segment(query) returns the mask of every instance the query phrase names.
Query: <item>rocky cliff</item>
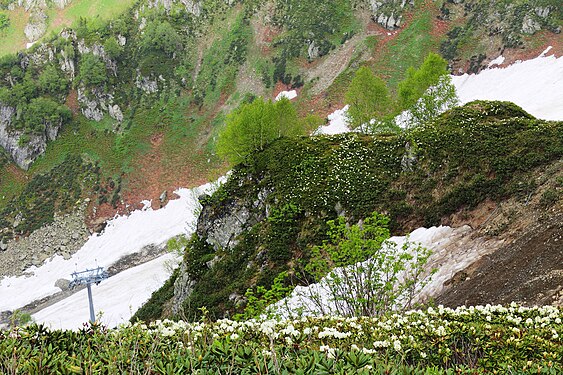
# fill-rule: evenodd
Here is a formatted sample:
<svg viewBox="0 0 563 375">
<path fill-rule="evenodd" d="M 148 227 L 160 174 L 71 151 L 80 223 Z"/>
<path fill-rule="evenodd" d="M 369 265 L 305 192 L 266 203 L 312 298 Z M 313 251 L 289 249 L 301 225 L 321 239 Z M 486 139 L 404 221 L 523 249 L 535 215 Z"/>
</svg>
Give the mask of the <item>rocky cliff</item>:
<svg viewBox="0 0 563 375">
<path fill-rule="evenodd" d="M 0 147 L 4 148 L 12 158 L 15 163 L 21 168 L 27 170 L 34 160 L 45 152 L 48 141 L 55 140 L 62 125 L 62 120 L 57 122 L 45 121 L 45 129 L 42 133 L 26 134 L 25 132 L 12 129 L 12 122 L 17 110 L 13 107 L 7 106 L 0 103 Z"/>
</svg>

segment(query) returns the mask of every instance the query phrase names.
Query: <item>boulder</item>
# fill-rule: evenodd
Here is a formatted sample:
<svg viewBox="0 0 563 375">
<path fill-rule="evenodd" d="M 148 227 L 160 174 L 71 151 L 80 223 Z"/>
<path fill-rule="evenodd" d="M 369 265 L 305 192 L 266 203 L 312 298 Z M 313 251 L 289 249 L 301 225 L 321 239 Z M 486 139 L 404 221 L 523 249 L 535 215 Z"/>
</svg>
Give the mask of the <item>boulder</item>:
<svg viewBox="0 0 563 375">
<path fill-rule="evenodd" d="M 63 292 L 69 290 L 70 281 L 66 279 L 61 279 L 63 278 L 59 279 L 55 282 L 55 287 L 56 287 L 60 288 Z"/>
</svg>

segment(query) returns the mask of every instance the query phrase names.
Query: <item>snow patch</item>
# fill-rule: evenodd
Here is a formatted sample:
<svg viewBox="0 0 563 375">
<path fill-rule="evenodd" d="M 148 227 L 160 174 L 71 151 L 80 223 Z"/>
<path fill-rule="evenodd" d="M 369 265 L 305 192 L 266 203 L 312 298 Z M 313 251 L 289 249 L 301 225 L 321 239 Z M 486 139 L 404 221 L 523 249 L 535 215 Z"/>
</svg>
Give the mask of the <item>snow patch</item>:
<svg viewBox="0 0 563 375">
<path fill-rule="evenodd" d="M 563 57 L 557 58 L 553 55 L 545 56 L 551 49 L 547 48 L 541 55 L 534 59 L 515 63 L 505 68 L 486 69 L 475 75 L 452 76 L 452 82 L 455 86 L 459 99 L 463 104 L 475 100 L 498 100 L 514 102 L 535 117 L 546 120 L 563 120 Z"/>
<path fill-rule="evenodd" d="M 166 254 L 156 259 L 124 271 L 92 287 L 93 301 L 95 312 L 101 323 L 111 328 L 129 321 L 132 316 L 150 297 L 152 293 L 162 286 L 171 274 L 173 267 L 177 265 L 180 258 L 174 254 Z M 80 329 L 89 319 L 89 309 L 87 289 L 83 289 L 75 294 L 32 315 L 35 322 L 44 324 L 53 329 Z"/>
<path fill-rule="evenodd" d="M 490 68 L 496 65 L 500 65 L 504 63 L 505 59 L 504 56 L 501 55 L 499 56 L 490 62 L 489 63 L 487 67 Z"/>
<path fill-rule="evenodd" d="M 445 287 L 445 283 L 450 280 L 458 272 L 465 269 L 483 256 L 493 251 L 500 245 L 498 240 L 471 239 L 472 229 L 468 226 L 457 228 L 445 226 L 427 228 L 418 228 L 407 236 L 411 246 L 421 245 L 433 251 L 426 265 L 427 272 L 432 269 L 437 269 L 431 280 L 419 293 L 414 300 L 423 301 L 429 297 L 437 296 Z M 291 315 L 302 315 L 306 316 L 323 315 L 336 310 L 335 304 L 331 299 L 326 280 L 322 279 L 319 283 L 306 286 L 297 286 L 290 296 L 274 304 L 272 310 L 283 317 Z M 407 241 L 407 237 L 403 236 L 390 237 L 389 241 L 396 243 L 399 248 Z"/>
<path fill-rule="evenodd" d="M 136 210 L 128 216 L 119 216 L 108 222 L 104 231 L 100 234 L 93 234 L 82 248 L 75 253 L 68 261 L 57 255 L 40 267 L 31 267 L 25 271 L 30 276 L 6 277 L 0 280 L 0 311 L 14 310 L 34 301 L 55 294 L 61 290 L 54 284 L 60 278 L 69 279 L 72 272 L 99 266 L 107 268 L 125 256 L 139 252 L 143 247 L 154 244 L 162 246 L 168 239 L 181 234 L 190 234 L 194 231 L 198 213 L 196 211 L 201 208 L 198 197 L 203 194 L 210 194 L 222 183 L 227 179 L 223 177 L 215 183 L 209 183 L 193 189 L 180 189 L 175 192 L 180 198 L 171 201 L 163 208 L 155 210 L 146 205 L 142 210 Z"/>
<path fill-rule="evenodd" d="M 283 91 L 278 94 L 275 99 L 275 101 L 278 101 L 282 99 L 282 98 L 286 98 L 289 100 L 291 100 L 297 97 L 297 93 L 296 90 L 293 90 L 289 91 Z"/>
<path fill-rule="evenodd" d="M 552 49 L 552 46 L 548 46 L 538 57 L 545 57 L 548 52 Z"/>
<path fill-rule="evenodd" d="M 347 104 L 345 107 L 332 113 L 328 117 L 329 124 L 324 126 L 320 126 L 314 133 L 316 135 L 331 135 L 343 133 L 350 132 L 350 130 L 347 125 L 348 122 L 347 111 L 349 107 Z"/>
</svg>

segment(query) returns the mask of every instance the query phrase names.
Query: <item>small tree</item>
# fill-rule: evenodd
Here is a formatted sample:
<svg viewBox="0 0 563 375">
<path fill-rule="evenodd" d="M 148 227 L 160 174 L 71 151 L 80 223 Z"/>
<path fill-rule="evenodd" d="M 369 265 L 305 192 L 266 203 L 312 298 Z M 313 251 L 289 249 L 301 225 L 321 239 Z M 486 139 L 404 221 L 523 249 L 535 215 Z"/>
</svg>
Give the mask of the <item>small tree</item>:
<svg viewBox="0 0 563 375">
<path fill-rule="evenodd" d="M 176 52 L 182 49 L 182 39 L 171 24 L 166 21 L 152 21 L 147 24 L 140 42 L 141 49 L 145 51 L 162 51 L 167 55 L 171 56 Z"/>
<path fill-rule="evenodd" d="M 68 81 L 62 76 L 57 68 L 53 64 L 48 64 L 39 76 L 39 87 L 41 91 L 45 93 L 58 94 L 63 92 L 67 89 L 68 85 Z"/>
<path fill-rule="evenodd" d="M 402 111 L 408 109 L 416 104 L 417 102 L 429 88 L 438 84 L 441 77 L 448 75 L 447 65 L 447 61 L 438 55 L 431 52 L 425 59 L 422 65 L 417 69 L 410 67 L 407 72 L 405 79 L 399 83 L 398 87 L 399 105 Z"/>
<path fill-rule="evenodd" d="M 348 226 L 343 218 L 328 222 L 329 229 L 328 233 L 330 240 L 313 249 L 312 259 L 304 270 L 314 276 L 318 283 L 310 285 L 308 289 L 300 289 L 297 294 L 303 302 L 322 314 L 335 313 L 346 316 L 374 316 L 384 314 L 392 310 L 401 310 L 411 307 L 415 296 L 430 279 L 423 277 L 426 263 L 431 253 L 429 250 L 407 241 L 401 246 L 389 241 L 388 217 L 376 213 L 357 225 Z"/>
<path fill-rule="evenodd" d="M 427 89 L 426 91 L 408 111 L 406 118 L 407 127 L 411 128 L 422 124 L 436 117 L 440 114 L 458 105 L 459 103 L 455 87 L 452 83 L 450 75 L 442 75 L 437 84 Z"/>
<path fill-rule="evenodd" d="M 85 53 L 82 57 L 79 67 L 79 73 L 77 77 L 77 82 L 79 82 L 86 86 L 97 86 L 107 83 L 108 77 L 105 65 L 101 59 L 95 55 L 91 53 Z"/>
<path fill-rule="evenodd" d="M 374 75 L 372 71 L 366 67 L 361 67 L 356 73 L 345 96 L 345 100 L 349 107 L 348 111 L 349 123 L 350 128 L 354 129 L 358 128 L 364 132 L 370 132 L 375 124 L 379 123 L 385 116 L 392 112 L 392 102 L 385 83 L 382 79 Z M 377 121 L 372 122 L 373 118 Z"/>
<path fill-rule="evenodd" d="M 247 155 L 254 151 L 263 150 L 268 143 L 277 138 L 284 136 L 295 136 L 303 134 L 303 126 L 297 115 L 296 110 L 288 99 L 284 98 L 276 102 L 266 101 L 259 98 L 250 103 L 244 103 L 236 110 L 227 116 L 225 128 L 220 132 L 217 144 L 217 151 L 220 156 L 226 158 L 232 163 L 242 162 Z"/>
<path fill-rule="evenodd" d="M 10 26 L 10 20 L 8 16 L 4 13 L 0 13 L 0 32 L 6 29 Z"/>
</svg>

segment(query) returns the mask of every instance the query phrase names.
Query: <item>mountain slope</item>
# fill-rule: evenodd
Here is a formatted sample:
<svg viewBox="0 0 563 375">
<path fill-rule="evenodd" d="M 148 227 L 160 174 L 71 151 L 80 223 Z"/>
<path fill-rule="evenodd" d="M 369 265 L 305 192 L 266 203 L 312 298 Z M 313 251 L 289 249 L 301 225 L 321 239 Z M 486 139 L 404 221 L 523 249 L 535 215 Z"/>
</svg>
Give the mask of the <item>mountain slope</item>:
<svg viewBox="0 0 563 375">
<path fill-rule="evenodd" d="M 312 246 L 326 239 L 326 221 L 343 214 L 352 224 L 376 211 L 389 215 L 394 233 L 406 233 L 422 225 L 457 224 L 475 224 L 471 217 L 486 201 L 494 206 L 512 199 L 520 202 L 538 193 L 539 186 L 529 182 L 535 167 L 553 164 L 563 155 L 563 123 L 539 121 L 512 104 L 497 102 L 474 102 L 444 114 L 437 120 L 399 136 L 368 137 L 350 134 L 333 137 L 306 138 L 297 140 L 280 139 L 236 167 L 228 181 L 211 197 L 204 198 L 196 232 L 186 250 L 182 267 L 176 283 L 175 309 L 189 318 L 198 316 L 198 308 L 206 306 L 215 318 L 241 310 L 246 289 L 258 285 L 269 287 L 275 277 L 283 271 L 289 271 L 291 276 L 287 282 L 300 284 L 311 280 L 304 271 Z M 561 208 L 560 187 L 554 186 L 547 195 L 552 197 L 556 214 Z M 506 223 L 481 235 L 500 236 L 512 227 Z M 561 174 L 545 177 L 553 187 Z M 555 250 L 554 257 L 559 260 L 561 252 Z"/>
</svg>

